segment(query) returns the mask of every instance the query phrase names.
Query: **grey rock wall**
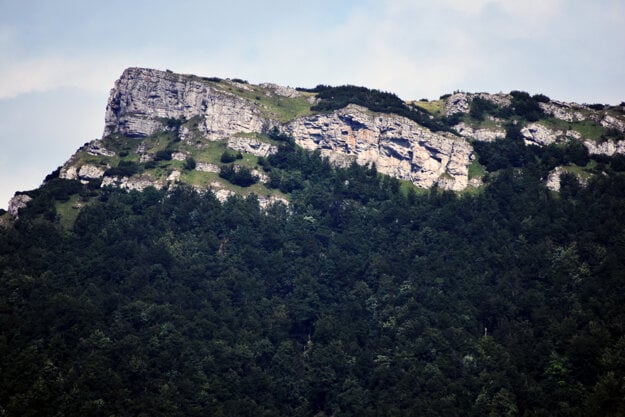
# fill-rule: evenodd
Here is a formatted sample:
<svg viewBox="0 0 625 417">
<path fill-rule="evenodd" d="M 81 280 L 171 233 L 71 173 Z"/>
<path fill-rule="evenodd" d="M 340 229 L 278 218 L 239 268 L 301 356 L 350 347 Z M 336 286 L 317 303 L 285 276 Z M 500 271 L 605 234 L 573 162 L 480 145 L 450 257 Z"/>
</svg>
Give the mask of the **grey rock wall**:
<svg viewBox="0 0 625 417">
<path fill-rule="evenodd" d="M 354 161 L 363 165 L 375 163 L 379 172 L 412 182 L 421 187 L 440 186 L 447 189 L 462 190 L 468 185 L 468 167 L 473 149 L 465 138 L 450 135 L 434 133 L 403 117 L 387 114 L 375 114 L 364 108 L 352 105 L 331 113 L 302 117 L 283 125 L 266 117 L 258 103 L 229 93 L 195 77 L 142 68 L 129 68 L 122 75 L 111 92 L 106 111 L 104 136 L 116 133 L 131 137 L 143 138 L 166 128 L 168 119 L 189 119 L 199 117 L 198 129 L 202 140 L 215 140 L 228 139 L 228 144 L 235 149 L 264 156 L 275 151 L 275 147 L 264 144 L 254 138 L 245 138 L 238 133 L 265 133 L 276 127 L 294 137 L 298 145 L 310 150 L 320 149 L 322 154 L 338 165 L 344 165 Z M 263 84 L 274 94 L 296 97 L 299 92 L 271 84 Z M 185 130 L 182 136 L 191 136 Z"/>
<path fill-rule="evenodd" d="M 427 188 L 438 185 L 446 189 L 461 190 L 467 187 L 469 158 L 473 151 L 469 143 L 463 138 L 447 134 L 434 133 L 409 119 L 395 115 L 374 113 L 365 108 L 355 105 L 349 105 L 345 108 L 329 113 L 299 118 L 288 124 L 285 131 L 295 138 L 297 144 L 308 150 L 320 149 L 322 154 L 340 164 L 345 164 L 354 161 L 362 165 L 375 164 L 379 172 L 410 181 L 419 186 Z"/>
<path fill-rule="evenodd" d="M 215 88 L 209 83 L 193 77 L 149 69 L 137 68 L 129 68 L 124 72 L 111 91 L 105 114 L 105 122 L 104 137 L 112 133 L 119 133 L 131 137 L 145 137 L 165 128 L 169 119 L 190 119 L 197 116 L 201 119 L 198 128 L 204 139 L 217 140 L 241 132 L 248 133 L 264 131 L 276 123 L 262 116 L 261 110 L 249 101 Z"/>
</svg>

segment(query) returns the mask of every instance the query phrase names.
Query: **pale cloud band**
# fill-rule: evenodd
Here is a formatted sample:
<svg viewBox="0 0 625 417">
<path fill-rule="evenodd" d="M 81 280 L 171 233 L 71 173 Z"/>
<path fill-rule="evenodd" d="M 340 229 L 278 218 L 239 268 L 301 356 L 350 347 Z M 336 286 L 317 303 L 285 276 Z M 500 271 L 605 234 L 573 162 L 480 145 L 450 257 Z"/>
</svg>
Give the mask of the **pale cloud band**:
<svg viewBox="0 0 625 417">
<path fill-rule="evenodd" d="M 232 14 L 233 23 L 216 20 L 211 12 L 230 13 L 226 6 L 213 7 L 197 2 L 184 2 L 178 7 L 159 14 L 157 7 L 149 8 L 154 20 L 140 18 L 106 22 L 92 31 L 80 21 L 67 23 L 76 25 L 76 37 L 93 37 L 99 49 L 72 37 L 62 39 L 60 45 L 43 38 L 41 51 L 31 50 L 32 45 L 22 44 L 27 28 L 16 25 L 0 25 L 0 98 L 14 97 L 25 92 L 45 91 L 68 86 L 94 91 L 107 91 L 121 71 L 128 66 L 151 66 L 185 72 L 248 78 L 254 81 L 266 81 L 307 86 L 317 83 L 353 83 L 393 91 L 405 98 L 432 97 L 457 89 L 497 90 L 524 89 L 552 94 L 564 99 L 583 101 L 615 101 L 624 89 L 606 86 L 611 80 L 594 79 L 595 97 L 585 97 L 589 92 L 576 93 L 574 84 L 583 85 L 590 70 L 596 71 L 624 64 L 623 50 L 618 41 L 625 17 L 625 8 L 618 0 L 592 2 L 553 0 L 443 0 L 436 2 L 401 0 L 374 2 L 345 1 L 340 16 L 328 24 L 328 12 L 320 9 L 333 7 L 326 1 L 314 6 L 282 2 L 275 9 L 240 0 L 234 2 L 239 11 Z M 122 10 L 129 15 L 146 13 L 145 9 L 130 4 Z M 604 34 L 599 48 L 594 46 L 595 32 Z M 572 83 L 561 84 L 564 67 Z M 603 57 L 597 55 L 608 48 L 617 54 Z M 49 36 L 58 27 L 51 24 Z M 205 23 L 194 15 L 207 17 Z M 105 10 L 113 15 L 118 11 Z"/>
</svg>

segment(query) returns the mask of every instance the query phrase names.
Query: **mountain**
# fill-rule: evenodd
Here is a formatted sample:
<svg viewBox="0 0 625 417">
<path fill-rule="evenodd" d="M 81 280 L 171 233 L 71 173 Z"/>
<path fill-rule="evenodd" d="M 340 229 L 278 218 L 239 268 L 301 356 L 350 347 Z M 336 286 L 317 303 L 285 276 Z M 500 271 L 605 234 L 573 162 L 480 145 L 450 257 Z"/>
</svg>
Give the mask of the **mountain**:
<svg viewBox="0 0 625 417">
<path fill-rule="evenodd" d="M 199 189 L 211 189 L 224 199 L 233 192 L 240 192 L 218 176 L 221 154 L 229 149 L 246 156 L 235 166 L 249 168 L 262 184 L 244 191 L 253 191 L 265 201 L 285 200 L 285 196 L 264 185 L 269 180 L 256 161 L 277 151 L 281 138 L 290 137 L 300 147 L 310 151 L 317 150 L 336 165 L 347 166 L 353 162 L 363 165 L 375 164 L 378 172 L 409 182 L 420 188 L 439 188 L 458 191 L 480 187 L 483 169 L 475 143 L 499 141 L 514 134 L 528 144 L 540 146 L 581 143 L 591 155 L 625 154 L 625 115 L 623 106 L 591 105 L 558 102 L 543 95 L 532 96 L 516 90 L 509 94 L 463 93 L 442 96 L 440 100 L 404 102 L 394 95 L 360 87 L 337 87 L 319 86 L 314 89 L 296 89 L 270 84 L 252 85 L 240 79 L 225 80 L 140 68 L 128 68 L 112 88 L 106 111 L 103 137 L 84 145 L 61 169 L 60 178 L 101 181 L 102 186 L 115 186 L 127 189 L 162 188 L 180 182 L 190 184 Z M 556 189 L 561 172 L 575 172 L 582 181 L 592 174 L 592 167 L 567 165 L 552 171 L 546 184 Z M 11 213 L 22 204 L 19 199 L 11 205 Z M 186 159 L 194 161 L 194 168 L 183 165 Z"/>
<path fill-rule="evenodd" d="M 433 101 L 405 102 L 393 94 L 352 86 L 295 89 L 142 69 L 127 69 L 111 92 L 102 139 L 87 143 L 37 189 L 16 194 L 9 212 L 0 214 L 0 416 L 8 416 L 471 416 L 622 416 L 625 411 L 625 174 L 621 106 L 567 104 L 517 91 L 508 94 L 458 93 Z"/>
</svg>

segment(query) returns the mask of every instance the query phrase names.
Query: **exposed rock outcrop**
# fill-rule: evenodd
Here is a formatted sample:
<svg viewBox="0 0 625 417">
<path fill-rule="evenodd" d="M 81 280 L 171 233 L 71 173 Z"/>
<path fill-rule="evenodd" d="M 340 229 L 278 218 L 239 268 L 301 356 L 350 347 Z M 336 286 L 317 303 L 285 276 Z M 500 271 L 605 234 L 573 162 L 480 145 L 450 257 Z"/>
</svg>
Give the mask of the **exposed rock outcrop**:
<svg viewBox="0 0 625 417">
<path fill-rule="evenodd" d="M 491 102 L 499 107 L 506 107 L 511 105 L 512 101 L 512 97 L 510 94 L 502 93 L 488 94 L 490 93 L 478 93 L 474 95 Z"/>
<path fill-rule="evenodd" d="M 581 141 L 588 150 L 589 154 L 602 155 L 611 156 L 615 154 L 625 154 L 625 141 L 621 140 L 613 141 L 615 140 L 598 141 L 586 139 L 578 132 L 574 130 L 567 130 L 551 129 L 539 123 L 533 123 L 520 130 L 524 138 L 526 144 L 541 146 L 549 145 L 553 143 L 564 142 L 571 139 Z M 618 122 L 620 120 L 614 119 Z"/>
<path fill-rule="evenodd" d="M 171 154 L 172 160 L 180 161 L 183 161 L 187 159 L 190 155 L 188 152 L 174 152 Z"/>
<path fill-rule="evenodd" d="M 561 175 L 563 171 L 562 167 L 557 167 L 550 171 L 549 173 L 545 183 L 545 186 L 549 189 L 553 191 L 560 191 L 560 175 Z"/>
<path fill-rule="evenodd" d="M 609 129 L 614 129 L 622 133 L 625 132 L 625 122 L 609 115 L 605 115 L 603 119 L 599 122 L 601 126 L 602 126 Z"/>
<path fill-rule="evenodd" d="M 274 154 L 278 150 L 277 146 L 271 144 L 266 142 L 261 141 L 255 138 L 239 137 L 230 137 L 227 142 L 227 146 L 231 149 L 259 156 L 265 157 L 269 155 Z"/>
<path fill-rule="evenodd" d="M 283 204 L 287 206 L 289 205 L 289 201 L 284 198 L 273 195 L 268 197 L 262 196 L 258 197 L 259 205 L 262 209 L 266 209 L 270 206 L 275 205 L 273 204 L 279 203 Z"/>
<path fill-rule="evenodd" d="M 500 107 L 508 107 L 511 103 L 511 97 L 509 94 L 501 93 L 492 94 L 484 93 L 466 93 L 462 92 L 460 93 L 456 93 L 447 98 L 444 105 L 444 112 L 447 117 L 459 113 L 468 113 L 470 110 L 471 101 L 476 97 L 486 100 Z"/>
<path fill-rule="evenodd" d="M 32 199 L 31 197 L 25 194 L 15 194 L 10 200 L 8 204 L 8 212 L 14 216 L 18 218 L 19 210 L 26 207 L 27 205 Z"/>
<path fill-rule="evenodd" d="M 354 161 L 362 165 L 375 164 L 379 172 L 412 182 L 419 186 L 428 188 L 436 184 L 446 189 L 461 190 L 467 187 L 469 158 L 472 152 L 472 148 L 465 139 L 448 134 L 433 133 L 407 118 L 395 115 L 375 113 L 357 105 L 349 105 L 344 108 L 330 113 L 298 118 L 287 125 L 286 131 L 295 138 L 297 144 L 306 149 L 313 150 L 320 149 L 322 154 L 340 165 Z"/>
<path fill-rule="evenodd" d="M 504 138 L 507 132 L 503 129 L 492 129 L 482 128 L 474 129 L 463 122 L 462 122 L 455 126 L 454 125 L 455 130 L 462 136 L 468 139 L 474 139 L 479 141 L 490 142 Z"/>
<path fill-rule="evenodd" d="M 625 154 L 625 141 L 615 141 L 617 142 L 611 140 L 602 142 L 597 142 L 589 140 L 585 140 L 584 144 L 588 149 L 590 154 L 594 154 L 611 156 L 615 154 Z"/>
<path fill-rule="evenodd" d="M 110 157 L 115 156 L 115 152 L 109 150 L 104 147 L 100 140 L 94 140 L 87 145 L 87 149 L 86 150 L 88 154 L 96 156 L 105 156 Z"/>
<path fill-rule="evenodd" d="M 78 166 L 69 164 L 62 167 L 59 177 L 63 179 L 76 180 L 80 180 L 86 183 L 90 180 L 94 179 L 103 178 L 105 171 L 108 167 L 99 167 L 92 164 L 86 164 Z"/>
<path fill-rule="evenodd" d="M 579 132 L 572 130 L 567 130 L 551 129 L 539 123 L 532 123 L 520 130 L 523 136 L 526 144 L 544 146 L 559 142 L 564 142 L 570 139 L 581 140 L 582 136 Z"/>
<path fill-rule="evenodd" d="M 105 172 L 105 169 L 91 164 L 86 164 L 81 166 L 78 172 L 78 177 L 81 179 L 86 179 L 86 180 L 102 178 Z"/>
<path fill-rule="evenodd" d="M 172 182 L 174 183 L 179 181 L 181 176 L 181 172 L 177 170 L 173 170 L 169 175 L 168 174 L 167 181 Z"/>
<path fill-rule="evenodd" d="M 533 123 L 521 129 L 521 134 L 522 134 L 526 144 L 542 146 L 550 145 L 550 144 L 564 140 L 565 136 L 565 131 L 555 131 L 537 123 Z"/>
<path fill-rule="evenodd" d="M 556 167 L 549 173 L 544 186 L 553 191 L 559 192 L 561 188 L 561 178 L 563 174 L 571 174 L 565 167 Z M 578 175 L 573 175 L 577 181 L 580 186 L 586 186 L 588 182 L 588 178 Z"/>
<path fill-rule="evenodd" d="M 149 177 L 142 176 L 134 177 L 104 176 L 101 186 L 104 187 L 111 186 L 126 190 L 133 190 L 142 191 L 149 187 L 153 187 L 161 190 L 165 185 L 165 182 L 161 181 L 156 181 Z"/>
<path fill-rule="evenodd" d="M 544 103 L 539 103 L 540 108 L 542 109 L 544 113 L 558 119 L 569 122 L 574 122 L 586 120 L 586 116 L 582 112 L 585 108 L 584 106 L 573 103 L 568 103 L 552 100 L 550 102 Z"/>
<path fill-rule="evenodd" d="M 288 98 L 299 99 L 304 94 L 292 88 L 267 83 L 257 86 L 234 80 L 223 81 L 142 68 L 130 68 L 125 71 L 112 89 L 106 111 L 104 137 L 114 134 L 130 137 L 143 138 L 164 130 L 172 132 L 187 146 L 171 154 L 173 161 L 182 161 L 193 153 L 192 148 L 201 150 L 207 141 L 224 140 L 228 147 L 243 152 L 265 157 L 277 151 L 276 146 L 262 139 L 262 135 L 277 130 L 293 137 L 297 144 L 308 150 L 318 150 L 335 164 L 344 166 L 354 162 L 362 165 L 375 164 L 378 171 L 426 188 L 436 185 L 444 189 L 461 190 L 469 185 L 468 168 L 474 151 L 468 140 L 493 141 L 505 138 L 504 120 L 492 119 L 494 128 L 475 128 L 463 122 L 455 126 L 459 136 L 432 131 L 407 118 L 393 114 L 376 113 L 355 104 L 329 113 L 320 113 L 298 117 L 290 113 L 274 113 Z M 102 186 L 113 185 L 129 189 L 142 189 L 150 185 L 160 188 L 179 181 L 180 176 L 154 181 L 147 176 L 125 177 L 106 177 L 104 165 L 78 165 L 79 158 L 73 158 L 61 169 L 61 177 L 86 181 L 103 177 Z M 571 139 L 581 140 L 594 153 L 608 154 L 625 153 L 625 142 L 611 141 L 596 143 L 582 137 L 577 131 L 552 129 L 540 123 L 530 123 L 521 130 L 526 143 L 541 146 Z M 591 119 L 604 128 L 625 131 L 625 123 L 619 116 L 596 112 L 587 106 L 552 101 L 539 104 L 545 113 L 571 123 Z M 477 97 L 489 101 L 502 108 L 512 105 L 511 94 L 457 93 L 445 98 L 444 111 L 446 116 L 470 112 L 471 102 Z M 109 157 L 116 154 L 104 146 L 107 141 L 92 141 L 83 148 L 88 154 Z M 158 148 L 141 142 L 137 149 L 140 164 L 153 160 Z M 195 170 L 205 172 L 219 172 L 218 166 L 198 159 Z M 277 97 L 281 99 L 274 103 L 270 100 Z M 287 122 L 278 121 L 293 118 Z"/>
<path fill-rule="evenodd" d="M 275 122 L 263 116 L 261 109 L 250 101 L 216 88 L 211 83 L 193 77 L 149 69 L 137 68 L 130 68 L 125 71 L 112 89 L 106 110 L 104 136 L 114 133 L 119 133 L 131 137 L 145 137 L 163 129 L 173 120 L 187 120 L 196 116 L 200 117 L 198 128 L 204 139 L 217 140 L 239 133 L 262 132 L 275 125 Z"/>
<path fill-rule="evenodd" d="M 300 92 L 293 88 L 272 83 L 261 83 L 260 86 L 269 90 L 273 92 L 274 94 L 285 97 L 290 98 L 300 97 L 302 95 Z"/>
<path fill-rule="evenodd" d="M 473 150 L 466 140 L 449 134 L 434 133 L 406 118 L 394 115 L 373 113 L 364 108 L 352 105 L 332 113 L 301 117 L 283 126 L 269 117 L 258 102 L 238 96 L 215 84 L 199 78 L 148 69 L 130 68 L 123 73 L 111 93 L 106 112 L 104 136 L 116 133 L 132 137 L 144 137 L 164 129 L 177 128 L 179 136 L 190 143 L 196 143 L 198 134 L 202 140 L 216 140 L 228 138 L 228 147 L 260 156 L 266 156 L 276 151 L 277 147 L 254 138 L 241 136 L 241 133 L 266 133 L 275 127 L 293 136 L 298 144 L 309 150 L 320 149 L 323 155 L 340 165 L 356 162 L 360 164 L 375 163 L 379 172 L 412 182 L 422 187 L 430 187 L 435 184 L 447 189 L 462 190 L 467 186 L 469 158 Z M 268 93 L 288 97 L 299 97 L 301 93 L 293 89 L 272 84 L 262 84 Z M 185 126 L 178 127 L 184 120 L 197 119 L 197 132 L 193 133 Z M 251 91 L 252 87 L 231 81 L 233 86 Z M 140 149 L 141 162 L 147 161 L 152 157 Z M 103 184 L 119 183 L 124 188 L 128 187 L 127 182 L 106 180 Z"/>
<path fill-rule="evenodd" d="M 455 93 L 446 99 L 444 107 L 444 111 L 446 116 L 450 116 L 459 113 L 468 113 L 470 109 L 470 99 L 469 94 L 465 93 Z"/>
<path fill-rule="evenodd" d="M 69 165 L 72 161 L 71 160 L 63 166 L 59 176 L 62 179 L 74 180 L 78 178 L 78 171 L 80 168 L 80 166 Z"/>
</svg>

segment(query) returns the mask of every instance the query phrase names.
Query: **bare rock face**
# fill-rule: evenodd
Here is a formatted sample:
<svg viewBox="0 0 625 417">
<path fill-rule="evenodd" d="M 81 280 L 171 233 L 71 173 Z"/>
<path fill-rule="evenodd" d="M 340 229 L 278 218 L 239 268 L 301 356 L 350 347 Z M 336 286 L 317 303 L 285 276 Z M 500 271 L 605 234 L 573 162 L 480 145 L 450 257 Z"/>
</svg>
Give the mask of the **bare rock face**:
<svg viewBox="0 0 625 417">
<path fill-rule="evenodd" d="M 470 109 L 470 95 L 466 93 L 456 93 L 447 98 L 445 102 L 444 109 L 445 115 L 448 116 L 458 113 L 468 113 Z"/>
<path fill-rule="evenodd" d="M 300 97 L 302 94 L 294 88 L 282 86 L 277 84 L 271 83 L 261 83 L 260 86 L 269 90 L 273 91 L 274 94 L 285 97 L 291 98 Z"/>
<path fill-rule="evenodd" d="M 602 155 L 611 156 L 615 154 L 625 154 L 625 141 L 621 140 L 610 140 L 598 142 L 590 139 L 585 139 L 579 132 L 572 130 L 565 130 L 551 129 L 544 126 L 539 123 L 532 123 L 520 130 L 524 138 L 526 144 L 530 145 L 545 146 L 554 143 L 563 142 L 571 139 L 581 141 L 588 150 L 589 154 Z M 611 126 L 616 126 L 619 120 L 614 118 L 615 123 Z"/>
<path fill-rule="evenodd" d="M 240 133 L 266 133 L 275 127 L 293 136 L 299 145 L 310 150 L 320 149 L 322 154 L 338 165 L 345 165 L 354 161 L 362 165 L 374 163 L 380 172 L 412 182 L 421 187 L 440 186 L 447 189 L 462 190 L 467 186 L 469 158 L 473 149 L 465 139 L 448 134 L 435 133 L 406 118 L 388 114 L 375 114 L 364 108 L 352 105 L 332 113 L 302 117 L 283 125 L 267 117 L 258 103 L 230 92 L 227 87 L 242 89 L 248 86 L 228 81 L 225 87 L 197 77 L 141 68 L 129 68 L 122 75 L 111 92 L 106 111 L 104 136 L 116 133 L 131 137 L 145 137 L 176 125 L 175 121 L 197 119 L 197 131 L 193 133 L 185 127 L 178 129 L 179 136 L 185 141 L 209 140 L 227 139 L 230 148 L 264 157 L 276 151 L 276 146 Z M 294 98 L 302 95 L 295 89 L 264 83 L 267 94 Z M 123 188 L 137 188 L 120 179 L 112 180 L 105 178 L 104 184 L 118 184 Z M 149 159 L 149 155 L 140 152 L 143 159 Z"/>
<path fill-rule="evenodd" d="M 79 180 L 84 182 L 88 182 L 89 180 L 101 178 L 103 177 L 106 169 L 109 168 L 108 166 L 104 167 L 99 167 L 92 164 L 86 164 L 78 166 L 73 165 L 73 161 L 71 158 L 62 168 L 59 177 L 63 179 L 74 180 Z"/>
<path fill-rule="evenodd" d="M 552 100 L 547 103 L 539 103 L 540 108 L 544 111 L 544 113 L 558 119 L 569 122 L 574 122 L 586 120 L 586 118 L 582 112 L 585 107 L 574 103 L 568 103 Z"/>
<path fill-rule="evenodd" d="M 238 137 L 232 137 L 228 139 L 227 144 L 228 147 L 234 150 L 252 154 L 258 156 L 266 157 L 269 155 L 276 153 L 278 149 L 277 146 L 264 142 L 254 138 Z"/>
<path fill-rule="evenodd" d="M 103 178 L 105 171 L 105 169 L 96 166 L 91 164 L 85 164 L 80 167 L 77 174 L 80 179 L 94 179 Z"/>
<path fill-rule="evenodd" d="M 444 105 L 444 110 L 446 117 L 458 113 L 468 113 L 470 110 L 470 104 L 474 97 L 478 97 L 491 102 L 500 107 L 508 107 L 511 103 L 511 97 L 509 94 L 499 93 L 495 94 L 481 93 L 466 93 L 456 93 L 447 98 Z"/>
<path fill-rule="evenodd" d="M 625 132 L 625 122 L 609 115 L 605 115 L 605 117 L 599 122 L 601 126 L 606 127 L 604 128 L 614 129 L 622 133 Z"/>
<path fill-rule="evenodd" d="M 70 160 L 69 162 L 64 165 L 59 175 L 60 178 L 63 179 L 73 180 L 78 179 L 78 171 L 80 167 L 78 167 L 73 165 L 69 165 L 72 161 Z"/>
<path fill-rule="evenodd" d="M 219 202 L 223 203 L 229 199 L 230 197 L 235 195 L 236 194 L 232 191 L 227 189 L 222 188 L 221 184 L 217 182 L 213 182 L 210 187 L 211 190 Z"/>
<path fill-rule="evenodd" d="M 311 93 L 302 93 L 292 88 L 268 83 L 257 86 L 234 80 L 218 80 L 143 68 L 128 68 L 121 76 L 111 91 L 106 110 L 103 137 L 85 144 L 62 166 L 58 177 L 86 182 L 102 178 L 101 187 L 112 186 L 130 190 L 142 190 L 151 186 L 158 188 L 173 187 L 186 177 L 180 170 L 156 174 L 147 168 L 130 177 L 105 175 L 118 154 L 133 152 L 126 138 L 137 138 L 137 151 L 139 164 L 154 160 L 159 148 L 151 139 L 162 140 L 160 135 L 145 141 L 141 139 L 162 131 L 175 132 L 175 141 L 181 140 L 184 144 L 171 154 L 173 161 L 184 161 L 206 146 L 206 141 L 224 141 L 229 148 L 261 157 L 269 156 L 277 151 L 277 146 L 264 139 L 264 135 L 277 131 L 292 136 L 298 145 L 311 151 L 318 150 L 333 163 L 339 166 L 374 164 L 379 172 L 427 188 L 435 186 L 456 191 L 481 184 L 479 177 L 469 181 L 468 168 L 474 155 L 470 141 L 495 141 L 505 138 L 504 120 L 491 118 L 487 128 L 473 127 L 463 121 L 454 127 L 458 135 L 432 131 L 405 117 L 393 114 L 377 113 L 353 104 L 329 113 L 318 113 L 295 118 L 295 114 L 310 114 L 311 108 L 301 108 L 302 103 L 315 104 L 318 99 Z M 567 122 L 569 126 L 549 120 L 520 126 L 526 144 L 545 146 L 562 141 L 577 140 L 584 144 L 591 154 L 625 154 L 625 120 L 622 109 L 607 108 L 596 112 L 596 107 L 550 100 L 538 103 L 546 115 Z M 490 102 L 501 108 L 511 106 L 511 94 L 461 93 L 452 94 L 443 101 L 445 116 L 470 112 L 472 100 L 479 98 Z M 611 140 L 597 141 L 582 136 L 584 121 L 591 121 L 610 133 L 602 136 Z M 29 196 L 19 195 L 10 200 L 9 211 L 14 215 L 28 203 Z M 216 181 L 208 185 L 194 186 L 205 190 L 210 187 L 223 200 L 233 193 Z M 198 159 L 195 171 L 219 173 L 219 166 Z M 553 189 L 558 189 L 561 171 L 553 171 L 546 184 Z M 262 172 L 254 172 L 263 181 L 268 180 Z"/>
<path fill-rule="evenodd" d="M 563 140 L 565 135 L 564 131 L 555 131 L 537 123 L 533 123 L 521 129 L 521 133 L 523 136 L 526 144 L 529 144 L 541 146 L 545 146 Z"/>
<path fill-rule="evenodd" d="M 567 130 L 551 129 L 539 123 L 532 123 L 520 130 L 523 136 L 526 144 L 531 145 L 544 146 L 559 142 L 563 142 L 571 139 L 578 140 L 582 140 L 582 136 L 579 132 L 572 130 Z M 588 147 L 591 142 L 588 141 L 583 143 Z"/>
<path fill-rule="evenodd" d="M 190 119 L 195 116 L 200 116 L 199 129 L 203 137 L 209 140 L 216 140 L 242 132 L 250 133 L 263 131 L 276 123 L 263 117 L 260 109 L 249 101 L 215 88 L 209 83 L 192 77 L 150 69 L 130 68 L 125 71 L 112 89 L 106 110 L 104 136 L 114 133 L 119 133 L 131 137 L 144 137 L 164 129 L 167 125 L 168 120 Z"/>
<path fill-rule="evenodd" d="M 492 142 L 501 139 L 505 137 L 506 133 L 504 129 L 488 129 L 484 128 L 478 129 L 474 129 L 467 125 L 463 122 L 462 122 L 454 126 L 455 130 L 462 136 L 468 139 L 474 139 L 480 141 L 488 142 Z"/>
<path fill-rule="evenodd" d="M 560 177 L 563 172 L 563 171 L 562 167 L 556 167 L 551 171 L 549 172 L 545 185 L 547 188 L 553 191 L 559 192 L 560 190 Z"/>
<path fill-rule="evenodd" d="M 157 189 L 161 189 L 166 185 L 161 181 L 155 181 L 148 177 L 132 177 L 104 176 L 101 186 L 104 187 L 110 186 L 127 190 L 133 190 L 142 191 L 149 187 L 153 187 Z"/>
<path fill-rule="evenodd" d="M 544 185 L 549 189 L 553 191 L 559 192 L 561 188 L 561 178 L 562 174 L 569 173 L 562 167 L 556 167 L 550 172 Z M 578 175 L 574 175 L 578 183 L 583 187 L 587 185 L 588 179 L 584 177 Z"/>
<path fill-rule="evenodd" d="M 320 149 L 323 156 L 327 156 L 336 163 L 345 164 L 354 161 L 362 165 L 375 164 L 379 172 L 412 182 L 418 186 L 427 188 L 438 185 L 446 189 L 461 190 L 467 187 L 469 158 L 472 152 L 472 148 L 465 139 L 445 134 L 435 133 L 402 116 L 375 113 L 356 105 L 349 105 L 344 108 L 330 113 L 298 118 L 287 125 L 286 130 L 295 140 L 298 145 L 310 150 Z"/>
<path fill-rule="evenodd" d="M 511 105 L 512 101 L 512 97 L 510 94 L 502 93 L 488 94 L 490 93 L 477 93 L 475 95 L 492 103 L 500 107 L 506 107 Z"/>
<path fill-rule="evenodd" d="M 590 154 L 594 154 L 611 156 L 615 154 L 625 154 L 625 141 L 616 141 L 611 140 L 603 142 L 596 142 L 587 140 L 583 144 L 587 147 Z"/>
<path fill-rule="evenodd" d="M 173 152 L 171 156 L 173 161 L 174 160 L 179 161 L 183 161 L 187 159 L 190 155 L 188 152 Z"/>
<path fill-rule="evenodd" d="M 95 156 L 105 156 L 110 157 L 115 156 L 115 152 L 106 149 L 102 144 L 100 140 L 95 140 L 91 142 L 90 142 L 87 147 L 87 153 L 88 153 Z"/>
<path fill-rule="evenodd" d="M 8 212 L 15 217 L 18 217 L 19 210 L 26 207 L 29 201 L 33 200 L 31 197 L 25 194 L 17 194 L 11 198 L 8 204 Z"/>
<path fill-rule="evenodd" d="M 282 204 L 286 206 L 290 205 L 289 204 L 288 200 L 285 199 L 274 195 L 275 196 L 271 196 L 267 197 L 263 196 L 258 197 L 259 205 L 262 209 L 266 209 L 276 204 Z"/>
</svg>

